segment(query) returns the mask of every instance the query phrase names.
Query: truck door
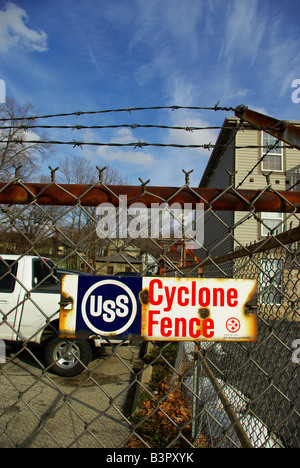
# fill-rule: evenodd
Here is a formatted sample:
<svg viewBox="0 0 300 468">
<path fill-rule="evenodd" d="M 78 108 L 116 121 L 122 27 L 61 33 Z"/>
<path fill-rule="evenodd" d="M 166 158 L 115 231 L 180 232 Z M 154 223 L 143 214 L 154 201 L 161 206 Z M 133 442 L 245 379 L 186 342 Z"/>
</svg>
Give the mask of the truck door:
<svg viewBox="0 0 300 468">
<path fill-rule="evenodd" d="M 17 260 L 7 259 L 7 260 L 0 258 L 0 339 L 9 340 L 16 339 L 16 331 L 18 327 L 16 320 L 20 307 L 20 303 L 24 296 L 24 291 L 18 278 L 22 278 L 22 266 L 20 266 Z"/>
<path fill-rule="evenodd" d="M 31 341 L 39 342 L 44 328 L 47 324 L 47 320 L 50 316 L 51 320 L 59 317 L 60 303 L 60 284 L 55 275 L 55 270 L 53 262 L 44 260 L 39 258 L 32 258 L 32 268 L 31 289 L 27 297 L 21 310 L 18 311 L 19 315 L 20 332 L 22 336 Z"/>
</svg>

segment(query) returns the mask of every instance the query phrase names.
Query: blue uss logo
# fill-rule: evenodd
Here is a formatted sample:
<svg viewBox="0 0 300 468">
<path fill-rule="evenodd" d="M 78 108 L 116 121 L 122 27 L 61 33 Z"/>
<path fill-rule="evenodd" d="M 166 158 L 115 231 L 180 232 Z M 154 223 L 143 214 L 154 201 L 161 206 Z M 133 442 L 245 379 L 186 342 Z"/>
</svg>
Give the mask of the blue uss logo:
<svg viewBox="0 0 300 468">
<path fill-rule="evenodd" d="M 135 296 L 131 289 L 124 283 L 113 279 L 104 279 L 93 284 L 85 293 L 82 299 L 81 306 L 81 314 L 86 326 L 97 335 L 102 335 L 106 336 L 113 335 L 121 335 L 131 326 L 135 319 L 137 312 L 137 301 Z"/>
</svg>

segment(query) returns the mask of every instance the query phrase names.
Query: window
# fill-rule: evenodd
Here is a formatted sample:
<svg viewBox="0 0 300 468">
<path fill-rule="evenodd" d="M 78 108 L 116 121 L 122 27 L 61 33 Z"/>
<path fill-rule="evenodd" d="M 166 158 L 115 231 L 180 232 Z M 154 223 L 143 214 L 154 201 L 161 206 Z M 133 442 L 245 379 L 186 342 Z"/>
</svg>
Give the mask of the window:
<svg viewBox="0 0 300 468">
<path fill-rule="evenodd" d="M 263 148 L 262 149 L 263 152 L 262 157 L 267 151 L 267 155 L 264 158 L 262 162 L 262 171 L 276 171 L 283 172 L 283 152 L 282 143 L 277 140 L 274 136 L 267 134 L 269 133 L 262 132 L 262 144 Z M 276 147 L 272 146 L 276 145 Z M 272 149 L 269 148 L 272 147 Z"/>
<path fill-rule="evenodd" d="M 109 275 L 113 275 L 114 271 L 114 267 L 112 266 L 108 266 L 107 269 L 107 274 Z"/>
<path fill-rule="evenodd" d="M 57 275 L 56 271 L 54 267 L 54 263 L 51 261 L 43 261 L 39 259 L 33 259 L 33 272 L 32 285 L 35 289 L 38 286 L 40 292 L 44 287 L 46 291 L 51 285 L 57 285 L 58 283 L 57 278 L 56 280 Z"/>
<path fill-rule="evenodd" d="M 0 292 L 11 293 L 14 291 L 15 283 L 15 278 L 17 271 L 17 262 L 16 262 L 12 260 L 5 260 L 5 261 L 1 259 L 0 262 Z"/>
<path fill-rule="evenodd" d="M 261 265 L 260 290 L 260 300 L 262 304 L 273 304 L 282 305 L 282 277 L 283 261 L 275 259 L 265 259 L 267 260 L 262 260 Z"/>
<path fill-rule="evenodd" d="M 262 212 L 261 215 L 261 221 L 262 219 L 261 228 L 261 236 L 265 236 L 265 237 L 273 234 L 275 235 L 283 232 L 283 213 L 266 212 Z"/>
</svg>

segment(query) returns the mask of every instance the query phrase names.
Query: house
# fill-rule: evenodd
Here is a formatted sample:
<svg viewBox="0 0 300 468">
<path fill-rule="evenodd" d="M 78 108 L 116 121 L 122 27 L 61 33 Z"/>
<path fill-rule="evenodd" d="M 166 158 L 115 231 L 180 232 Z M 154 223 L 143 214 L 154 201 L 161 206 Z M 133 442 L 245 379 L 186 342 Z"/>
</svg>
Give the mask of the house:
<svg viewBox="0 0 300 468">
<path fill-rule="evenodd" d="M 0 232 L 0 250 L 1 254 L 20 254 L 39 255 L 51 258 L 60 268 L 77 269 L 85 269 L 85 263 L 83 260 L 85 256 L 85 252 L 77 246 L 76 253 L 75 254 L 72 243 L 66 236 L 58 233 L 52 237 L 30 240 L 27 235 L 10 229 Z"/>
<path fill-rule="evenodd" d="M 290 148 L 269 134 L 245 122 L 241 128 L 240 118 L 230 117 L 225 119 L 214 148 L 198 187 L 207 188 L 227 188 L 232 185 L 237 189 L 265 190 L 269 183 L 274 190 L 300 190 L 300 179 L 299 150 Z M 242 247 L 264 240 L 267 236 L 279 234 L 300 224 L 298 218 L 292 214 L 276 213 L 267 212 L 267 207 L 265 212 L 260 213 L 225 211 L 208 211 L 205 216 L 204 247 L 203 259 L 208 253 L 212 259 L 226 255 Z M 260 297 L 261 303 L 282 305 L 284 301 L 283 288 L 293 287 L 294 283 L 291 278 L 299 273 L 298 263 L 291 260 L 292 255 L 288 250 L 283 248 L 259 254 L 250 262 L 248 261 L 246 273 L 246 259 L 233 260 L 221 265 L 212 264 L 204 271 L 205 276 L 220 277 L 253 277 L 258 278 Z M 299 291 L 294 290 L 290 297 L 297 295 Z M 290 122 L 295 125 L 300 126 L 300 122 Z"/>
<path fill-rule="evenodd" d="M 116 275 L 120 274 L 133 275 L 138 275 L 147 273 L 147 275 L 155 275 L 158 271 L 158 266 L 154 257 L 149 250 L 146 240 L 134 239 L 136 240 L 116 239 L 112 242 L 108 242 L 104 251 L 104 255 L 97 257 L 95 263 L 95 269 L 99 275 Z"/>
<path fill-rule="evenodd" d="M 256 129 L 251 125 L 244 122 L 241 130 L 239 118 L 226 118 L 224 122 L 216 143 L 200 182 L 199 187 L 228 188 L 232 183 L 235 188 L 260 190 L 265 188 L 268 181 L 275 190 L 300 190 L 300 178 L 299 149 L 290 149 L 270 135 Z M 206 220 L 204 245 L 212 249 L 215 255 L 221 255 L 236 249 L 241 245 L 246 245 L 252 242 L 262 240 L 272 233 L 280 233 L 294 221 L 291 216 L 280 213 L 270 213 L 266 211 L 260 214 L 260 223 L 256 220 L 254 216 L 245 212 L 217 212 L 218 217 L 211 215 Z M 228 233 L 234 226 L 234 235 L 229 237 Z M 300 122 L 291 122 L 296 125 L 300 125 Z M 220 239 L 225 241 L 219 244 Z"/>
</svg>

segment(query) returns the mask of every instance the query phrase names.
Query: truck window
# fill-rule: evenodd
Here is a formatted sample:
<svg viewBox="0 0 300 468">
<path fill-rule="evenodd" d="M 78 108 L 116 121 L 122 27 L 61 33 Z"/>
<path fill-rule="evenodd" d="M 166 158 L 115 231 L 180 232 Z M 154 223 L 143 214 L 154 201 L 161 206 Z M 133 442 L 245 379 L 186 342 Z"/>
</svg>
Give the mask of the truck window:
<svg viewBox="0 0 300 468">
<path fill-rule="evenodd" d="M 0 292 L 11 293 L 14 291 L 15 283 L 15 278 L 17 271 L 18 263 L 13 260 L 4 260 L 0 259 Z"/>
<path fill-rule="evenodd" d="M 39 259 L 34 259 L 33 262 L 33 271 L 32 286 L 35 287 L 39 285 L 40 285 L 40 288 L 45 287 L 47 287 L 51 285 L 56 285 L 58 282 L 54 276 L 55 274 L 55 269 L 54 271 L 48 263 L 43 261 Z"/>
</svg>

